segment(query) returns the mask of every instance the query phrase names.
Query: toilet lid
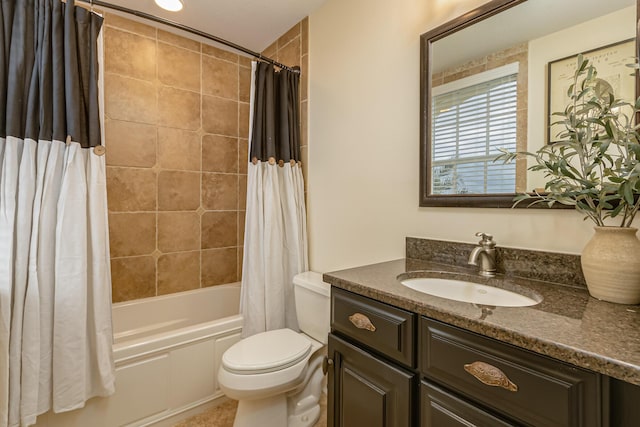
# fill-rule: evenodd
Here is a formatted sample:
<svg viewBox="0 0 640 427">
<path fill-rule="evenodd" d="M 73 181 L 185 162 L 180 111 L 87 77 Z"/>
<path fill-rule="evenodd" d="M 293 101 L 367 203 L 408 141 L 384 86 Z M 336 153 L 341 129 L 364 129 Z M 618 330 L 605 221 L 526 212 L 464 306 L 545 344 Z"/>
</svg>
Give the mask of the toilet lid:
<svg viewBox="0 0 640 427">
<path fill-rule="evenodd" d="M 241 340 L 232 346 L 223 354 L 222 361 L 223 365 L 228 371 L 240 374 L 251 374 L 273 372 L 293 365 L 304 359 L 309 353 L 311 349 L 311 341 L 303 335 L 287 328 L 260 333 Z"/>
</svg>

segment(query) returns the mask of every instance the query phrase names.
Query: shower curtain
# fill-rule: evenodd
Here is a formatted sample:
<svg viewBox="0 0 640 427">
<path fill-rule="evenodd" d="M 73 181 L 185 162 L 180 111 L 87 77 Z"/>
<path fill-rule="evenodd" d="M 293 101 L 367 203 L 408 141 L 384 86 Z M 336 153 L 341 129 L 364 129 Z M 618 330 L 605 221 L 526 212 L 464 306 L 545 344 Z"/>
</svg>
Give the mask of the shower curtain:
<svg viewBox="0 0 640 427">
<path fill-rule="evenodd" d="M 293 276 L 308 269 L 308 264 L 304 186 L 300 158 L 299 74 L 285 70 L 275 71 L 272 65 L 254 61 L 252 77 L 249 159 L 247 185 L 247 199 L 240 311 L 244 316 L 243 337 L 264 331 L 283 328 L 298 329 L 292 282 Z"/>
<path fill-rule="evenodd" d="M 4 1 L 0 2 L 0 125 L 0 426 L 27 426 L 35 423 L 37 415 L 52 409 L 57 412 L 80 408 L 89 397 L 112 394 L 114 390 L 114 367 L 112 351 L 111 300 L 105 174 L 99 106 L 98 61 L 100 55 L 98 38 L 103 18 L 73 4 L 74 0 L 30 0 Z"/>
</svg>

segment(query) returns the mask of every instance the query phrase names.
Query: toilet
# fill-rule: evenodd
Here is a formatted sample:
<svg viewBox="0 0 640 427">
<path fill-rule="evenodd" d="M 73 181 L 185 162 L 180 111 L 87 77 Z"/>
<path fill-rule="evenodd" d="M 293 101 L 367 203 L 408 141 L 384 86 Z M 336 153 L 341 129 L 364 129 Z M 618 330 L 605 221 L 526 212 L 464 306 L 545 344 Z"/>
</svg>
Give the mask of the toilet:
<svg viewBox="0 0 640 427">
<path fill-rule="evenodd" d="M 232 346 L 224 353 L 218 375 L 219 387 L 229 397 L 239 401 L 234 427 L 310 427 L 318 420 L 320 413 L 319 401 L 323 386 L 322 364 L 330 326 L 330 285 L 322 281 L 322 275 L 316 272 L 305 272 L 294 276 L 293 281 L 297 316 L 301 333 L 288 329 L 281 329 L 264 332 L 243 339 Z"/>
</svg>

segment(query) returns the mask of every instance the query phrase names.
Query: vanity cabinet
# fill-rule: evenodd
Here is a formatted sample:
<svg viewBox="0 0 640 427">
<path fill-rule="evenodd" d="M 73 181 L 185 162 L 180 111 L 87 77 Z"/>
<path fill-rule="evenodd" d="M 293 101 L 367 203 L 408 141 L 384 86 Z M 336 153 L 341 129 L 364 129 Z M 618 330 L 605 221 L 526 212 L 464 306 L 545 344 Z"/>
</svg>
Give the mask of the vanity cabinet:
<svg viewBox="0 0 640 427">
<path fill-rule="evenodd" d="M 413 426 L 412 407 L 414 384 L 418 378 L 416 374 L 379 358 L 332 334 L 329 337 L 329 356 L 333 361 L 333 368 L 329 376 L 329 387 L 332 392 L 328 407 L 329 425 L 337 427 L 408 427 Z"/>
<path fill-rule="evenodd" d="M 413 313 L 332 287 L 331 300 L 331 331 L 328 344 L 328 356 L 332 363 L 328 378 L 329 395 L 328 404 L 328 425 L 335 427 L 410 427 L 416 425 L 417 418 L 414 414 L 416 410 L 418 375 L 416 368 L 416 347 L 415 343 L 417 316 Z"/>
<path fill-rule="evenodd" d="M 457 427 L 467 426 L 492 427 L 496 426 L 571 427 L 640 427 L 640 387 L 630 384 L 435 320 L 332 286 L 331 297 L 331 331 L 328 348 L 329 374 L 328 423 L 329 427 Z"/>
<path fill-rule="evenodd" d="M 514 426 L 515 425 L 489 413 L 433 384 L 423 381 L 421 385 L 421 404 L 420 408 L 421 418 L 420 426 L 459 427 L 479 426 L 504 427 Z"/>
<path fill-rule="evenodd" d="M 602 375 L 524 350 L 423 316 L 420 321 L 420 371 L 428 384 L 436 384 L 462 397 L 467 401 L 512 420 L 518 425 L 560 427 L 598 427 L 603 425 L 602 390 Z M 440 426 L 437 422 L 423 426 Z"/>
</svg>

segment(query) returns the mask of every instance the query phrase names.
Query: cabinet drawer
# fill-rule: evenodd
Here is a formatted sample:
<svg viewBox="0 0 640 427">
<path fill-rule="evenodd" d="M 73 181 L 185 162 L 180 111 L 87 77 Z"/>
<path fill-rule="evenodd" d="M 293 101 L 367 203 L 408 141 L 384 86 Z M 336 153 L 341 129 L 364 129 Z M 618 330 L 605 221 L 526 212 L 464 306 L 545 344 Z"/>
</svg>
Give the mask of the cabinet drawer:
<svg viewBox="0 0 640 427">
<path fill-rule="evenodd" d="M 337 331 L 409 367 L 415 367 L 415 354 L 414 335 L 416 319 L 416 314 L 337 288 L 332 288 L 331 296 L 332 300 L 331 327 L 333 331 Z"/>
<path fill-rule="evenodd" d="M 601 379 L 600 375 L 522 349 L 426 318 L 421 318 L 420 333 L 422 338 L 420 368 L 426 377 L 471 399 L 527 425 L 557 427 L 563 426 L 580 427 L 601 426 L 603 417 L 601 410 Z"/>
<path fill-rule="evenodd" d="M 421 427 L 457 427 L 480 426 L 503 427 L 513 427 L 516 426 L 494 416 L 430 383 L 423 382 L 421 385 Z"/>
</svg>

